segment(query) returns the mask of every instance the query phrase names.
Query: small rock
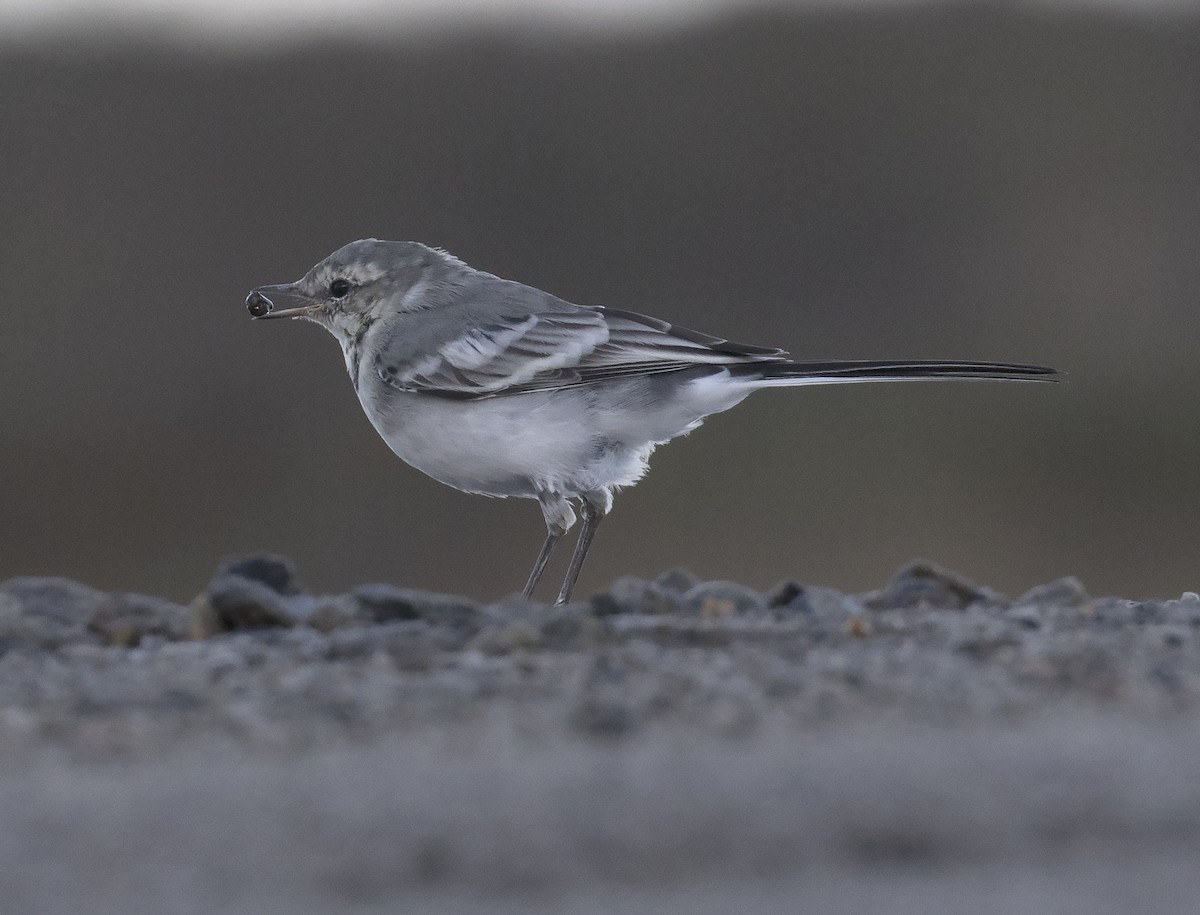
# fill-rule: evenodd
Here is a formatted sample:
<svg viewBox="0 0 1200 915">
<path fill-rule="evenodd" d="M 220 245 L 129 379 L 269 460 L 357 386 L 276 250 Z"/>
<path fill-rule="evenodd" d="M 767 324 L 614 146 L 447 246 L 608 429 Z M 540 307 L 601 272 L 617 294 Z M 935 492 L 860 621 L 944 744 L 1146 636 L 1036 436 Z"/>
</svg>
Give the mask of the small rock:
<svg viewBox="0 0 1200 915">
<path fill-rule="evenodd" d="M 410 592 L 395 586 L 384 584 L 367 584 L 355 588 L 351 593 L 351 597 L 361 614 L 371 622 L 377 623 L 420 619 L 419 604 L 422 600 L 418 592 Z"/>
<path fill-rule="evenodd" d="M 527 620 L 515 620 L 505 624 L 488 626 L 479 631 L 466 646 L 470 649 L 489 655 L 503 655 L 522 650 L 532 650 L 538 647 L 541 639 L 538 629 Z"/>
<path fill-rule="evenodd" d="M 285 596 L 295 596 L 304 592 L 297 581 L 295 563 L 289 558 L 278 554 L 260 553 L 225 557 L 221 560 L 213 577 L 214 581 L 230 576 L 234 576 L 265 585 L 277 594 Z"/>
<path fill-rule="evenodd" d="M 1016 654 L 1023 646 L 1021 639 L 1014 628 L 995 620 L 974 620 L 950 641 L 951 649 L 981 662 L 989 662 L 996 659 L 1003 659 Z"/>
<path fill-rule="evenodd" d="M 125 647 L 137 647 L 145 639 L 155 636 L 172 642 L 187 638 L 189 609 L 161 598 L 126 593 L 117 597 L 115 601 L 94 614 L 88 623 L 88 629 L 100 636 L 109 645 Z"/>
<path fill-rule="evenodd" d="M 198 641 L 210 638 L 225 631 L 219 617 L 205 595 L 201 594 L 188 605 L 187 628 L 187 639 Z"/>
<path fill-rule="evenodd" d="M 435 626 L 474 631 L 480 626 L 481 607 L 467 598 L 384 584 L 367 584 L 354 589 L 350 594 L 359 610 L 371 622 L 386 622 L 408 620 L 422 620 Z"/>
<path fill-rule="evenodd" d="M 721 619 L 766 608 L 766 600 L 760 593 L 746 586 L 732 582 L 719 580 L 697 584 L 684 595 L 685 605 L 690 612 L 699 616 L 703 619 Z"/>
<path fill-rule="evenodd" d="M 996 602 L 998 597 L 995 593 L 979 587 L 965 577 L 927 562 L 917 562 L 901 568 L 882 589 L 862 596 L 863 603 L 871 609 L 903 609 L 914 608 L 924 604 L 941 609 L 964 609 L 971 604 L 979 602 Z"/>
<path fill-rule="evenodd" d="M 611 592 L 599 592 L 592 595 L 589 601 L 592 613 L 599 618 L 617 615 L 627 612 L 625 608 L 614 596 Z"/>
<path fill-rule="evenodd" d="M 686 568 L 678 567 L 665 571 L 656 577 L 653 583 L 667 591 L 679 594 L 684 594 L 700 583 L 700 578 Z"/>
<path fill-rule="evenodd" d="M 1166 614 L 1166 607 L 1164 602 L 1155 600 L 1146 600 L 1133 603 L 1133 618 L 1136 625 L 1144 625 L 1161 622 Z"/>
<path fill-rule="evenodd" d="M 850 617 L 863 614 L 867 609 L 858 598 L 844 594 L 834 589 L 810 585 L 804 587 L 803 595 L 792 602 L 790 613 L 794 616 L 803 616 L 810 624 L 814 632 L 832 633 L 841 629 Z"/>
<path fill-rule="evenodd" d="M 373 630 L 360 626 L 337 629 L 328 634 L 324 655 L 325 659 L 336 661 L 361 659 L 370 656 L 380 649 L 379 639 L 374 637 Z"/>
<path fill-rule="evenodd" d="M 1044 624 L 1040 607 L 1035 605 L 1018 604 L 1003 613 L 1005 617 L 1025 629 L 1033 630 L 1041 628 Z"/>
<path fill-rule="evenodd" d="M 0 584 L 0 639 L 52 649 L 76 642 L 100 641 L 88 628 L 88 623 L 95 615 L 112 609 L 116 599 L 110 594 L 64 578 L 18 577 Z"/>
<path fill-rule="evenodd" d="M 221 632 L 291 626 L 296 624 L 304 614 L 297 603 L 298 597 L 285 596 L 262 582 L 231 574 L 214 579 L 205 594 L 198 598 L 189 608 L 187 629 L 192 639 L 206 638 Z"/>
<path fill-rule="evenodd" d="M 490 603 L 481 610 L 481 615 L 485 623 L 493 625 L 502 625 L 517 619 L 529 621 L 538 626 L 551 609 L 552 605 L 525 598 L 522 594 L 514 592 L 496 601 Z"/>
<path fill-rule="evenodd" d="M 575 602 L 565 605 L 550 605 L 529 601 L 517 593 L 484 607 L 480 617 L 487 623 L 472 642 L 472 646 L 490 653 L 506 653 L 516 648 L 532 648 L 558 650 L 571 650 L 600 643 L 612 629 L 595 615 L 592 602 Z"/>
<path fill-rule="evenodd" d="M 544 648 L 555 650 L 573 650 L 596 645 L 603 639 L 607 627 L 592 614 L 569 608 L 556 608 L 540 626 L 541 644 Z"/>
<path fill-rule="evenodd" d="M 860 615 L 855 614 L 849 617 L 844 626 L 845 633 L 855 638 L 867 638 L 871 633 L 871 626 L 867 619 Z"/>
<path fill-rule="evenodd" d="M 810 610 L 804 597 L 805 589 L 803 585 L 791 580 L 785 580 L 780 582 L 768 591 L 766 595 L 767 607 L 772 609 L 791 608 L 794 603 L 799 610 L 803 604 L 803 609 Z"/>
<path fill-rule="evenodd" d="M 386 650 L 398 670 L 410 672 L 426 672 L 433 668 L 436 656 L 443 648 L 431 634 L 432 630 L 425 624 L 419 623 L 395 624 L 395 631 L 389 634 L 385 642 Z"/>
<path fill-rule="evenodd" d="M 592 612 L 599 617 L 619 614 L 670 615 L 681 613 L 683 606 L 683 596 L 658 583 L 632 576 L 624 576 L 614 581 L 607 592 L 598 593 L 591 598 Z"/>
<path fill-rule="evenodd" d="M 1200 600 L 1193 601 L 1187 598 L 1186 591 L 1184 597 L 1176 601 L 1168 601 L 1165 606 L 1166 617 L 1169 622 L 1176 622 L 1195 627 L 1200 627 Z"/>
<path fill-rule="evenodd" d="M 305 623 L 318 631 L 327 633 L 347 626 L 364 625 L 374 621 L 359 602 L 345 595 L 318 597 L 314 603 L 313 608 L 306 618 Z"/>
<path fill-rule="evenodd" d="M 1051 582 L 1033 587 L 1015 601 L 1017 606 L 1048 606 L 1058 608 L 1074 609 L 1085 606 L 1092 600 L 1079 579 L 1069 575 Z"/>
<path fill-rule="evenodd" d="M 1151 601 L 1137 601 L 1110 597 L 1093 600 L 1072 611 L 1078 618 L 1085 618 L 1089 628 L 1108 628 L 1116 630 L 1130 628 L 1139 629 L 1151 623 L 1159 621 L 1166 616 L 1166 605 Z"/>
</svg>

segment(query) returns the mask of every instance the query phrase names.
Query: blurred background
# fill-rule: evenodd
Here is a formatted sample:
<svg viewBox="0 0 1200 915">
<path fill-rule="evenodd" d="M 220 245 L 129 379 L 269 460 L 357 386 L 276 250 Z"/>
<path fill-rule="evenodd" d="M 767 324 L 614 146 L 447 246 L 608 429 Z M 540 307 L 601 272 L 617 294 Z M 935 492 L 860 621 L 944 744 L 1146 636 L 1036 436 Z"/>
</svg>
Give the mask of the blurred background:
<svg viewBox="0 0 1200 915">
<path fill-rule="evenodd" d="M 295 556 L 310 587 L 332 591 L 373 579 L 491 598 L 519 589 L 545 532 L 535 504 L 468 497 L 425 478 L 393 457 L 362 415 L 334 340 L 313 324 L 251 324 L 242 300 L 253 285 L 292 280 L 333 249 L 360 236 L 425 240 L 487 270 L 577 301 L 643 311 L 739 341 L 785 346 L 799 357 L 938 357 L 1039 362 L 1068 371 L 1068 384 L 855 386 L 764 392 L 654 455 L 650 476 L 619 497 L 580 582 L 585 594 L 624 574 L 652 575 L 672 565 L 765 588 L 786 577 L 859 591 L 877 585 L 901 562 L 924 556 L 1012 593 L 1068 573 L 1097 593 L 1166 597 L 1200 587 L 1196 516 L 1200 503 L 1200 338 L 1200 12 L 1189 2 L 904 3 L 831 1 L 763 6 L 720 2 L 359 4 L 6 2 L 0 14 L 0 576 L 61 573 L 99 586 L 191 598 L 222 554 L 266 548 Z"/>
</svg>

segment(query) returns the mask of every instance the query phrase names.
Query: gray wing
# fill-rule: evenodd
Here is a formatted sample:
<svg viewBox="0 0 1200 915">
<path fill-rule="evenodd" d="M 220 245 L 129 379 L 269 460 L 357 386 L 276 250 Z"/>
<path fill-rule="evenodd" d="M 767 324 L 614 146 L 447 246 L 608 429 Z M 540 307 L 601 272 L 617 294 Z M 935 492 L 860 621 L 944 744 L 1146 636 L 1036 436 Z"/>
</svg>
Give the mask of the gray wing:
<svg viewBox="0 0 1200 915">
<path fill-rule="evenodd" d="M 784 361 L 787 355 L 783 350 L 734 343 L 631 312 L 595 306 L 570 306 L 563 302 L 562 307 L 528 314 L 504 315 L 473 323 L 430 352 L 379 365 L 380 378 L 397 389 L 456 398 L 479 398 L 577 386 L 622 377 L 677 371 L 701 365 L 720 365 Z"/>
</svg>

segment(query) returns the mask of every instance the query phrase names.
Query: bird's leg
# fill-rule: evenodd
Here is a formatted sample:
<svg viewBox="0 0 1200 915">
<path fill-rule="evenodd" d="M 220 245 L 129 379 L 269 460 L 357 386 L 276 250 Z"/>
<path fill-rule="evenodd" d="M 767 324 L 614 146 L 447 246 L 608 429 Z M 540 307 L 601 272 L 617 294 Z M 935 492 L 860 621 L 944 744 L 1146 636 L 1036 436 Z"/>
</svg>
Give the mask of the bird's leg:
<svg viewBox="0 0 1200 915">
<path fill-rule="evenodd" d="M 538 499 L 546 524 L 548 533 L 529 576 L 522 595 L 527 599 L 531 597 L 544 571 L 554 547 L 576 521 L 576 515 L 568 500 L 559 493 L 542 493 Z"/>
<path fill-rule="evenodd" d="M 555 605 L 562 605 L 569 601 L 597 528 L 605 512 L 585 497 L 582 501 L 581 508 L 583 524 L 562 586 Z"/>
<path fill-rule="evenodd" d="M 549 530 L 523 591 L 523 597 L 529 599 L 541 578 L 553 550 L 563 534 L 553 530 Z"/>
</svg>

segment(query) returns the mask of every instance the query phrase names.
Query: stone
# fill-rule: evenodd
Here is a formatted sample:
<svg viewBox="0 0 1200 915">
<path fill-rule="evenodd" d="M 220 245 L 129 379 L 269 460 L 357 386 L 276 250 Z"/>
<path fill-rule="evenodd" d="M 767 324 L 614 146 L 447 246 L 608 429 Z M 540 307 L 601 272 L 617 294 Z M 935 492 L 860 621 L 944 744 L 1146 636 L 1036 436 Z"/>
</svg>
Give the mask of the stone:
<svg viewBox="0 0 1200 915">
<path fill-rule="evenodd" d="M 855 614 L 850 616 L 844 625 L 843 629 L 846 634 L 852 637 L 861 639 L 866 638 L 870 635 L 872 630 L 870 622 L 863 616 Z"/>
<path fill-rule="evenodd" d="M 505 655 L 520 651 L 529 651 L 538 648 L 541 642 L 541 634 L 536 626 L 527 620 L 518 619 L 507 623 L 485 626 L 471 639 L 467 646 L 471 650 L 475 650 L 487 655 Z"/>
<path fill-rule="evenodd" d="M 684 594 L 700 583 L 700 578 L 686 568 L 676 567 L 663 572 L 654 579 L 653 583 L 666 591 L 680 594 Z"/>
<path fill-rule="evenodd" d="M 25 644 L 47 649 L 54 649 L 71 643 L 100 641 L 100 637 L 87 627 L 94 615 L 114 609 L 116 601 L 113 595 L 65 578 L 37 577 L 19 577 L 0 583 L 0 639 L 13 644 Z"/>
<path fill-rule="evenodd" d="M 540 625 L 541 644 L 544 648 L 552 650 L 575 650 L 596 645 L 603 640 L 608 627 L 591 613 L 568 607 L 569 608 L 555 608 Z"/>
<path fill-rule="evenodd" d="M 206 638 L 222 632 L 294 626 L 304 615 L 298 603 L 299 596 L 286 596 L 262 582 L 233 574 L 216 577 L 206 591 L 189 608 L 187 629 L 191 638 Z"/>
<path fill-rule="evenodd" d="M 1018 606 L 1052 606 L 1057 608 L 1076 609 L 1091 603 L 1092 599 L 1079 579 L 1073 576 L 1068 576 L 1032 588 L 1018 598 L 1015 603 Z"/>
<path fill-rule="evenodd" d="M 421 620 L 438 627 L 475 631 L 481 624 L 481 606 L 467 598 L 384 584 L 367 584 L 354 589 L 350 595 L 362 615 L 371 622 L 386 622 L 408 620 Z"/>
<path fill-rule="evenodd" d="M 697 584 L 684 595 L 685 605 L 690 612 L 704 619 L 719 619 L 765 609 L 766 601 L 763 595 L 747 586 L 728 581 L 719 580 Z"/>
<path fill-rule="evenodd" d="M 805 587 L 797 582 L 790 580 L 784 580 L 772 587 L 765 595 L 767 607 L 773 609 L 793 608 L 793 604 L 797 609 L 809 609 L 805 600 Z M 803 604 L 803 608 L 799 606 Z"/>
<path fill-rule="evenodd" d="M 882 589 L 862 596 L 864 605 L 873 610 L 900 608 L 909 609 L 923 604 L 937 608 L 962 610 L 974 603 L 982 602 L 999 603 L 999 595 L 978 586 L 963 576 L 927 562 L 919 561 L 899 569 Z"/>
<path fill-rule="evenodd" d="M 1036 605 L 1018 603 L 1004 613 L 1004 617 L 1012 621 L 1022 628 L 1030 630 L 1036 630 L 1041 628 L 1044 622 L 1041 608 Z"/>
<path fill-rule="evenodd" d="M 803 596 L 794 601 L 792 607 L 809 618 L 814 630 L 827 632 L 840 631 L 850 617 L 860 615 L 867 609 L 860 600 L 831 588 L 805 585 Z"/>
<path fill-rule="evenodd" d="M 439 652 L 445 650 L 447 646 L 440 644 L 433 635 L 429 625 L 418 622 L 407 623 L 393 624 L 395 630 L 390 632 L 384 641 L 385 649 L 398 670 L 409 672 L 425 672 L 431 669 Z"/>
<path fill-rule="evenodd" d="M 661 584 L 633 576 L 625 576 L 615 580 L 606 592 L 598 593 L 591 598 L 592 612 L 600 617 L 620 614 L 667 615 L 679 614 L 684 608 L 683 594 L 667 589 Z"/>
<path fill-rule="evenodd" d="M 95 613 L 88 623 L 88 629 L 102 638 L 107 645 L 126 647 L 137 647 L 147 638 L 156 636 L 173 642 L 187 638 L 189 609 L 164 599 L 136 594 L 117 595 L 115 600 Z"/>
<path fill-rule="evenodd" d="M 228 556 L 221 560 L 213 577 L 213 581 L 230 576 L 234 576 L 265 585 L 277 594 L 284 596 L 295 596 L 304 592 L 297 580 L 295 564 L 290 558 L 281 555 L 268 553 Z"/>
<path fill-rule="evenodd" d="M 343 627 L 369 624 L 375 621 L 361 603 L 346 595 L 333 595 L 316 598 L 312 610 L 305 619 L 306 624 L 320 632 L 329 632 Z"/>
<path fill-rule="evenodd" d="M 591 602 L 575 602 L 562 606 L 531 602 L 516 593 L 485 607 L 480 615 L 485 624 L 470 642 L 470 647 L 491 654 L 505 654 L 518 649 L 571 650 L 597 644 L 611 632 L 609 625 L 595 614 Z"/>
</svg>

